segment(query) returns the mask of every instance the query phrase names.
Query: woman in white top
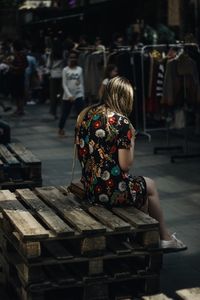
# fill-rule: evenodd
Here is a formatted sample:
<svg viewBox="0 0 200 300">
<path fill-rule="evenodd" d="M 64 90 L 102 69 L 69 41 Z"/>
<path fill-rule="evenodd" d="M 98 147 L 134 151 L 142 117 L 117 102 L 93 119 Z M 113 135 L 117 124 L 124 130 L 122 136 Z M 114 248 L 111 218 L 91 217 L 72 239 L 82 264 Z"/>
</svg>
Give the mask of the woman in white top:
<svg viewBox="0 0 200 300">
<path fill-rule="evenodd" d="M 58 133 L 60 137 L 64 137 L 65 135 L 64 128 L 67 118 L 69 115 L 71 111 L 72 106 L 75 105 L 75 107 L 77 114 L 78 115 L 84 107 L 84 92 L 83 75 L 83 71 L 81 67 L 77 65 L 77 58 L 78 60 L 77 54 L 75 51 L 71 51 L 68 58 L 68 66 L 63 69 L 62 74 L 62 84 L 64 93 L 63 94 L 61 117 L 59 123 L 59 131 Z"/>
<path fill-rule="evenodd" d="M 105 71 L 105 77 L 101 84 L 99 91 L 99 99 L 101 99 L 104 92 L 105 87 L 110 79 L 111 79 L 117 76 L 118 74 L 118 69 L 116 65 L 114 64 L 108 64 Z"/>
</svg>

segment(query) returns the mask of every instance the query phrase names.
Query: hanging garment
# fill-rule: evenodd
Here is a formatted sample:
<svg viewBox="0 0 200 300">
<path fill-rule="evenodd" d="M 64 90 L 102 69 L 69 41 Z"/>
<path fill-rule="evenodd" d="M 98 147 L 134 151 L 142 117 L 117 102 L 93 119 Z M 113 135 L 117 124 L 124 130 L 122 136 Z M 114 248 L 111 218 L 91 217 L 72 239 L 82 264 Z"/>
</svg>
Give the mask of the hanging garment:
<svg viewBox="0 0 200 300">
<path fill-rule="evenodd" d="M 163 62 L 162 64 L 161 62 L 158 68 L 157 80 L 156 85 L 156 96 L 158 97 L 162 97 L 163 95 L 163 90 L 164 80 L 165 70 Z"/>
<path fill-rule="evenodd" d="M 162 100 L 163 104 L 167 104 L 169 106 L 183 106 L 184 102 L 190 105 L 195 105 L 199 102 L 200 96 L 200 87 L 197 67 L 195 61 L 183 52 L 179 57 L 172 60 L 168 61 L 166 67 L 166 71 L 163 89 L 163 98 Z"/>
</svg>

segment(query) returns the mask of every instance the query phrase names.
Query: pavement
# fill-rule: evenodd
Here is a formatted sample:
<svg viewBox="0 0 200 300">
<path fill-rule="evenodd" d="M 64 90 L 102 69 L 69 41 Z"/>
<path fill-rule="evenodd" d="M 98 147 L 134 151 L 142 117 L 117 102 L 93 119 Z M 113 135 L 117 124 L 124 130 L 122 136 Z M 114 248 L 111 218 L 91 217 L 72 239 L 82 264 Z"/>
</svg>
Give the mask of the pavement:
<svg viewBox="0 0 200 300">
<path fill-rule="evenodd" d="M 176 232 L 178 237 L 188 246 L 187 251 L 175 253 L 165 254 L 161 274 L 161 291 L 170 297 L 175 297 L 175 290 L 200 286 L 200 240 L 199 236 L 200 228 L 200 158 L 183 159 L 171 164 L 169 151 L 157 155 L 153 154 L 155 146 L 166 146 L 166 135 L 164 131 L 154 131 L 149 134 L 151 134 L 151 141 L 140 131 L 136 139 L 135 162 L 132 171 L 135 175 L 141 175 L 152 178 L 156 181 L 167 224 L 171 232 Z M 48 104 L 26 105 L 26 112 L 25 116 L 19 118 L 10 116 L 11 112 L 2 113 L 2 119 L 7 121 L 11 127 L 11 135 L 12 141 L 20 141 L 38 157 L 42 162 L 42 168 L 43 186 L 49 186 L 64 185 L 69 184 L 71 177 L 71 173 L 73 153 L 73 140 L 75 120 L 73 112 L 66 124 L 66 138 L 59 138 L 57 134 L 57 122 L 49 113 L 49 109 Z M 191 134 L 192 141 L 189 141 L 190 148 L 189 153 L 192 153 L 193 149 L 200 154 L 200 137 Z M 170 139 L 171 145 L 177 144 L 183 146 L 183 140 L 181 136 L 170 134 Z M 81 174 L 78 161 L 75 170 L 75 179 L 79 179 Z M 0 299 L 6 300 L 6 294 Z"/>
</svg>

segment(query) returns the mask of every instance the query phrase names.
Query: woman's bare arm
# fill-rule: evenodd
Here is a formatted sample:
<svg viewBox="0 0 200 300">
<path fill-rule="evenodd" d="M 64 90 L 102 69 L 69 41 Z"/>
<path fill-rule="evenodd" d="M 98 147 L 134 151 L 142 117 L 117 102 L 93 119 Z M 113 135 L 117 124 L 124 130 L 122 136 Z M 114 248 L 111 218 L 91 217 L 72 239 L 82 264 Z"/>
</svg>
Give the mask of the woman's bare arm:
<svg viewBox="0 0 200 300">
<path fill-rule="evenodd" d="M 124 172 L 128 172 L 133 164 L 134 160 L 134 137 L 132 137 L 131 142 L 131 147 L 128 149 L 119 149 L 118 152 L 118 158 L 120 167 Z"/>
</svg>

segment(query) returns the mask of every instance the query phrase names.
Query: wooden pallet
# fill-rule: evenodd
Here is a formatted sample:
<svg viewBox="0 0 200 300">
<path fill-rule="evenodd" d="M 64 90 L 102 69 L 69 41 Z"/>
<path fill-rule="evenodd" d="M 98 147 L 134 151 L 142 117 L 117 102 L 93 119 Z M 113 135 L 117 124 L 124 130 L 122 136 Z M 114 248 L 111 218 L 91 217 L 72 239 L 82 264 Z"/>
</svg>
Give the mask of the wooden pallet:
<svg viewBox="0 0 200 300">
<path fill-rule="evenodd" d="M 199 300 L 200 298 L 200 287 L 194 287 L 196 288 L 191 288 L 179 290 L 176 291 L 176 295 L 178 296 L 178 299 L 183 300 Z M 172 300 L 172 298 L 168 298 L 167 296 L 162 293 L 159 294 L 150 296 L 143 296 L 142 299 L 145 300 Z"/>
<path fill-rule="evenodd" d="M 109 210 L 103 207 L 83 205 L 73 194 L 68 192 L 66 185 L 58 187 L 38 187 L 33 191 L 29 189 L 17 189 L 14 193 L 7 190 L 0 191 L 0 209 L 2 214 L 0 220 L 2 257 L 4 261 L 3 267 L 7 272 L 7 279 L 20 283 L 20 294 L 26 295 L 21 299 L 34 299 L 36 290 L 40 289 L 41 293 L 40 298 L 44 300 L 48 291 L 54 291 L 62 289 L 72 289 L 76 287 L 83 290 L 81 299 L 95 299 L 94 296 L 88 296 L 99 282 L 106 287 L 107 293 L 118 288 L 110 288 L 120 282 L 136 287 L 134 293 L 148 294 L 159 291 L 159 275 L 162 264 L 162 252 L 158 247 L 159 239 L 158 222 L 134 208 L 116 208 Z"/>
<path fill-rule="evenodd" d="M 159 294 L 150 296 L 146 296 L 142 297 L 142 300 L 173 300 L 162 293 Z"/>
<path fill-rule="evenodd" d="M 13 191 L 17 188 L 30 188 L 40 186 L 42 185 L 41 170 L 41 161 L 30 151 L 26 148 L 20 143 L 11 143 L 6 145 L 0 144 L 0 189 L 8 189 Z"/>
<path fill-rule="evenodd" d="M 176 293 L 179 297 L 179 299 L 186 300 L 199 300 L 200 298 L 200 287 L 194 287 L 196 288 L 184 289 L 176 291 Z"/>
</svg>

